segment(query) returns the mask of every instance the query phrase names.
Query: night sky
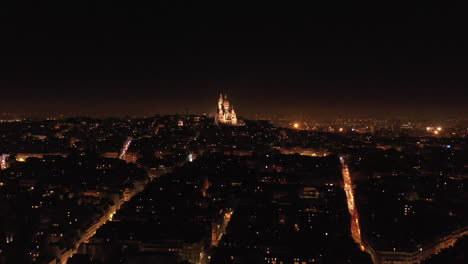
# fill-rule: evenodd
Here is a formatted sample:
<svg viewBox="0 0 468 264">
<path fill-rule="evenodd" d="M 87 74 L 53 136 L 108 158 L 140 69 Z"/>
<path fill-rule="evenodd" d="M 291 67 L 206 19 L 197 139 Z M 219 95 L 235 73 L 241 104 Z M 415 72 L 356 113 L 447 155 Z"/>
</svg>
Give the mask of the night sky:
<svg viewBox="0 0 468 264">
<path fill-rule="evenodd" d="M 239 115 L 246 117 L 275 114 L 310 116 L 314 118 L 345 116 L 372 117 L 412 116 L 435 117 L 467 117 L 468 104 L 467 21 L 463 7 L 430 6 L 430 2 L 413 6 L 388 4 L 379 6 L 359 5 L 344 5 L 339 1 L 328 1 L 330 6 L 296 5 L 291 1 L 283 1 L 279 4 L 255 5 L 250 1 L 224 1 L 187 4 L 179 1 L 165 1 L 148 7 L 129 1 L 118 4 L 107 1 L 93 2 L 77 1 L 76 6 L 69 3 L 33 4 L 0 9 L 0 111 L 30 114 L 78 114 L 122 116 L 127 115 L 150 115 L 158 113 L 184 113 L 187 107 L 191 113 L 214 112 L 219 92 L 227 92 Z"/>
</svg>

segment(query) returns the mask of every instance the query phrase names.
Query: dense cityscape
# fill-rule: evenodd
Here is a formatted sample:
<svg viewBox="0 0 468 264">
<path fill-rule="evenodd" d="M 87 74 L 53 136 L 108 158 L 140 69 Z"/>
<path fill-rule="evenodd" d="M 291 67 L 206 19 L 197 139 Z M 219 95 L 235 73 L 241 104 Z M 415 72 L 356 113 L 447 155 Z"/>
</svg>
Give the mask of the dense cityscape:
<svg viewBox="0 0 468 264">
<path fill-rule="evenodd" d="M 465 263 L 467 250 L 468 218 L 468 150 L 468 120 L 450 120 L 439 124 L 427 121 L 341 120 L 310 124 L 294 120 L 284 126 L 275 125 L 270 121 L 225 118 L 232 107 L 226 95 L 219 97 L 216 115 L 158 115 L 146 118 L 114 119 L 73 118 L 42 120 L 4 120 L 0 123 L 1 147 L 0 204 L 2 208 L 0 220 L 0 263 L 92 264 L 113 263 L 192 263 L 196 264 L 237 263 L 303 264 L 308 263 L 422 263 L 426 264 Z"/>
<path fill-rule="evenodd" d="M 450 3 L 327 1 L 83 1 L 13 1 L 0 8 L 0 239 L 0 264 L 453 264 L 468 264 L 468 55 L 467 18 L 464 6 Z"/>
</svg>

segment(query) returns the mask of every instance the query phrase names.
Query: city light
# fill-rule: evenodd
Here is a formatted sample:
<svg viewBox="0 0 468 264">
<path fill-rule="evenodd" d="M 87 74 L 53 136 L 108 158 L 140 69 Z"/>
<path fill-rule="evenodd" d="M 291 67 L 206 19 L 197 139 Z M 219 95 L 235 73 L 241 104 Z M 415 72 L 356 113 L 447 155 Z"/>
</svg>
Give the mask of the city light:
<svg viewBox="0 0 468 264">
<path fill-rule="evenodd" d="M 9 156 L 9 154 L 2 154 L 0 157 L 1 158 L 0 163 L 0 167 L 3 171 L 4 170 L 7 168 L 7 164 L 6 160 Z"/>
<path fill-rule="evenodd" d="M 120 152 L 119 159 L 124 159 L 127 151 L 128 151 L 128 149 L 132 141 L 132 138 L 131 137 L 127 137 L 126 141 L 124 143 Z"/>
<path fill-rule="evenodd" d="M 347 200 L 348 206 L 348 210 L 350 214 L 351 218 L 351 234 L 355 242 L 359 245 L 361 250 L 363 251 L 366 249 L 364 245 L 361 237 L 361 233 L 359 221 L 359 215 L 356 209 L 354 195 L 352 179 L 347 165 L 344 158 L 340 156 L 340 161 L 342 165 L 342 172 L 344 184 L 344 188 Z"/>
<path fill-rule="evenodd" d="M 353 5 L 317 5 L 312 8 L 299 2 L 265 5 L 253 2 L 246 6 L 221 1 L 217 3 L 148 5 L 128 2 L 124 8 L 114 5 L 80 8 L 63 0 L 59 8 L 32 10 L 25 5 L 12 8 L 2 14 L 8 24 L 2 35 L 6 55 L 3 61 L 0 131 L 1 148 L 0 157 L 0 263 L 84 264 L 88 263 L 299 264 L 468 264 L 468 124 L 464 51 L 468 48 L 460 19 L 466 17 L 464 9 L 449 3 L 429 3 L 401 7 L 383 2 L 381 6 Z M 450 48 L 450 56 L 442 56 Z"/>
</svg>

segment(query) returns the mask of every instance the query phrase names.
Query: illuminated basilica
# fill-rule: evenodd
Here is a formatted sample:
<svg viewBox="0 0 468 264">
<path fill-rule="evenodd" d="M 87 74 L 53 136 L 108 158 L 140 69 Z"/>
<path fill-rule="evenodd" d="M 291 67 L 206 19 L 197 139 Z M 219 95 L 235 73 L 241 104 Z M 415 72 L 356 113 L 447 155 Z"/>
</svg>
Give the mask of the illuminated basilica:
<svg viewBox="0 0 468 264">
<path fill-rule="evenodd" d="M 237 125 L 238 125 L 238 122 L 236 114 L 233 107 L 229 102 L 227 98 L 227 93 L 223 96 L 221 93 L 218 102 L 218 108 L 217 112 L 215 116 L 215 120 L 216 124 Z"/>
</svg>

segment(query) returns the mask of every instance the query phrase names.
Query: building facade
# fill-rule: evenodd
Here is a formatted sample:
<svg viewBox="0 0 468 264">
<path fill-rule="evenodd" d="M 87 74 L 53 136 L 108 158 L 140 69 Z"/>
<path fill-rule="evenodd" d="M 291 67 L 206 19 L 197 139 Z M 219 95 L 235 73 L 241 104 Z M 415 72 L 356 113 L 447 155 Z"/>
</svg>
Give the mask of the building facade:
<svg viewBox="0 0 468 264">
<path fill-rule="evenodd" d="M 234 109 L 232 105 L 230 105 L 229 101 L 227 98 L 227 93 L 223 96 L 221 93 L 218 102 L 218 109 L 216 114 L 215 115 L 215 123 L 217 124 L 234 125 L 238 125 L 238 122 L 236 114 Z"/>
</svg>

